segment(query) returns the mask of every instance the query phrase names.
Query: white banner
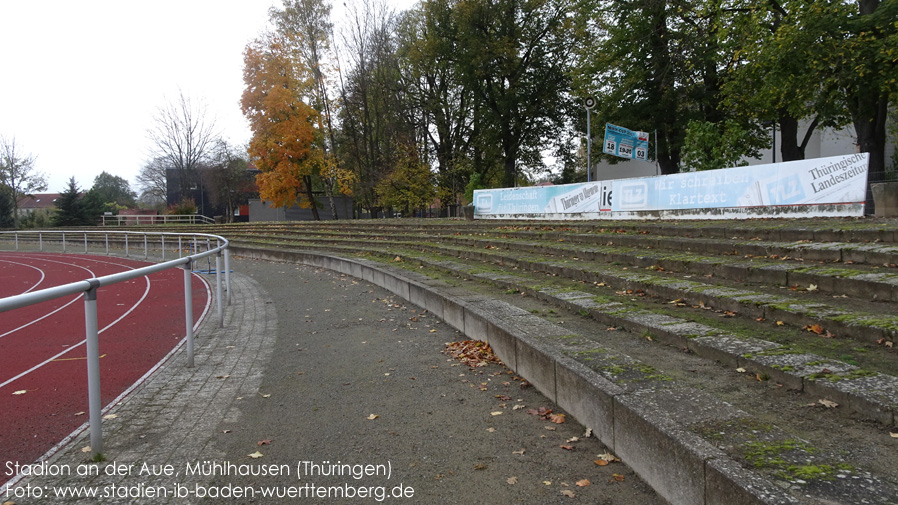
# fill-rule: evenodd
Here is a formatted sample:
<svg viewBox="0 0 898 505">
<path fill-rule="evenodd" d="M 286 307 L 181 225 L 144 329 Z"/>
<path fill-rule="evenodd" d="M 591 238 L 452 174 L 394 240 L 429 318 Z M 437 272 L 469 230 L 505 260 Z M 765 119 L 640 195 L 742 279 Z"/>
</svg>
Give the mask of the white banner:
<svg viewBox="0 0 898 505">
<path fill-rule="evenodd" d="M 692 218 L 862 216 L 865 202 L 868 164 L 868 154 L 851 155 L 699 172 L 692 172 L 653 177 L 552 186 L 483 190 L 474 191 L 475 218 L 569 219 L 620 218 Z"/>
</svg>

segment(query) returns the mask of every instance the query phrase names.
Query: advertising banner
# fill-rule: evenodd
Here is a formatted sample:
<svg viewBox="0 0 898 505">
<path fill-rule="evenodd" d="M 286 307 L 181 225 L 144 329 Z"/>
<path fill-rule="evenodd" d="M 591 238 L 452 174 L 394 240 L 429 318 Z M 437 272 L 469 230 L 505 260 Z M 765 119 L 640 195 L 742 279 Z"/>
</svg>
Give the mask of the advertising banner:
<svg viewBox="0 0 898 505">
<path fill-rule="evenodd" d="M 862 216 L 866 193 L 868 154 L 861 154 L 697 172 L 690 172 L 654 177 L 615 180 L 553 186 L 482 190 L 474 191 L 475 218 L 585 219 L 608 218 L 628 219 L 652 217 L 699 218 L 813 216 Z"/>
<path fill-rule="evenodd" d="M 648 140 L 649 134 L 645 132 L 632 131 L 622 127 L 607 123 L 606 125 L 604 141 L 604 153 L 629 159 L 647 160 L 648 148 Z"/>
</svg>

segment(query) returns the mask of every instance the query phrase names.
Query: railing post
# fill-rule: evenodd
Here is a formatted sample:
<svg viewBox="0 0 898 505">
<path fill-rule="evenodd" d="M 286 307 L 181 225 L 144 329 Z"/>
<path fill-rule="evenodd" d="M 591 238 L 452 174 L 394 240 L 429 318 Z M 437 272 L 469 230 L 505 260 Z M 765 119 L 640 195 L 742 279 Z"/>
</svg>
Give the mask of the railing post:
<svg viewBox="0 0 898 505">
<path fill-rule="evenodd" d="M 66 251 L 66 247 L 65 232 L 62 232 L 62 252 L 65 253 Z"/>
<path fill-rule="evenodd" d="M 144 232 L 143 237 L 145 253 L 145 260 L 148 259 L 148 247 L 147 234 L 145 233 Z"/>
<path fill-rule="evenodd" d="M 88 384 L 89 419 L 90 445 L 92 458 L 97 459 L 103 451 L 101 410 L 99 354 L 98 335 L 97 302 L 97 289 L 99 285 L 99 281 L 95 279 L 89 279 L 90 287 L 84 294 L 85 306 L 86 352 Z"/>
<path fill-rule="evenodd" d="M 194 365 L 194 343 L 193 318 L 191 274 L 192 270 L 192 260 L 189 259 L 183 266 L 184 272 L 185 313 L 186 329 L 186 333 L 188 361 L 187 366 L 192 368 Z"/>
<path fill-rule="evenodd" d="M 104 236 L 105 236 L 105 247 L 106 255 L 109 255 L 109 241 L 108 232 L 106 232 Z"/>
<path fill-rule="evenodd" d="M 17 251 L 19 250 L 18 239 L 18 232 L 16 232 L 14 233 L 15 241 L 15 250 Z"/>
<path fill-rule="evenodd" d="M 42 232 L 39 232 L 39 251 L 41 252 L 43 251 Z"/>
<path fill-rule="evenodd" d="M 125 256 L 128 257 L 129 253 L 129 243 L 128 238 L 129 236 L 127 231 L 124 236 L 125 238 Z"/>
<path fill-rule="evenodd" d="M 179 258 L 182 257 L 182 238 L 180 234 L 178 236 L 178 252 Z"/>
<path fill-rule="evenodd" d="M 88 233 L 84 232 L 84 251 L 86 255 L 88 252 L 88 247 L 87 234 Z"/>
<path fill-rule="evenodd" d="M 164 239 L 165 235 L 163 233 L 162 235 L 160 235 L 161 240 L 162 258 L 163 263 L 165 260 L 165 244 Z"/>
<path fill-rule="evenodd" d="M 227 303 L 229 307 L 231 304 L 231 291 L 230 270 L 230 266 L 229 249 L 225 247 L 224 251 L 225 277 L 225 288 L 227 292 Z"/>
<path fill-rule="evenodd" d="M 219 250 L 216 254 L 215 264 L 216 268 L 216 289 L 217 309 L 219 325 L 219 329 L 224 327 L 223 320 L 222 286 L 221 278 L 222 256 L 222 252 Z"/>
</svg>

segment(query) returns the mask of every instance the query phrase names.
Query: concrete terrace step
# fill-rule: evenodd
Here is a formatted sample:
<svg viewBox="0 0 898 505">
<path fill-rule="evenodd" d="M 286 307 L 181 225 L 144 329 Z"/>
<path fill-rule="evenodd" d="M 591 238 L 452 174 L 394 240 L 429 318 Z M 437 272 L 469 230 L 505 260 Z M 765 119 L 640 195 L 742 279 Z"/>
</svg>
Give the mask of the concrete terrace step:
<svg viewBox="0 0 898 505">
<path fill-rule="evenodd" d="M 732 242 L 685 239 L 654 239 L 637 236 L 618 236 L 606 239 L 602 237 L 552 233 L 539 242 L 510 239 L 506 233 L 494 238 L 447 236 L 440 236 L 436 241 L 469 247 L 500 248 L 537 254 L 546 254 L 583 260 L 625 264 L 642 267 L 656 267 L 664 270 L 703 275 L 710 274 L 735 281 L 790 286 L 815 286 L 820 292 L 840 295 L 844 294 L 876 301 L 898 301 L 898 247 L 889 245 L 817 244 L 766 244 L 755 248 Z M 417 240 L 430 243 L 436 239 L 431 235 L 412 233 L 377 234 L 316 229 L 314 235 L 318 239 Z M 268 230 L 274 236 L 311 236 L 300 231 Z M 814 262 L 844 262 L 838 266 L 803 263 L 809 253 Z M 770 258 L 797 258 L 803 261 L 778 261 Z M 587 244 L 595 247 L 576 246 L 571 244 Z M 876 265 L 871 268 L 857 265 Z M 736 260 L 736 251 L 742 257 Z M 707 254 L 720 254 L 716 258 Z"/>
<path fill-rule="evenodd" d="M 866 418 L 892 426 L 898 417 L 898 379 L 890 375 L 868 370 L 837 360 L 806 352 L 795 351 L 775 342 L 733 335 L 719 329 L 684 319 L 644 310 L 635 310 L 618 302 L 596 302 L 594 294 L 579 291 L 543 289 L 537 289 L 537 296 L 576 313 L 587 314 L 604 324 L 628 328 L 638 332 L 647 332 L 681 348 L 688 348 L 700 356 L 766 376 L 790 388 L 814 395 L 827 396 Z M 405 258 L 445 270 L 453 274 L 488 281 L 505 289 L 528 291 L 532 289 L 525 278 L 515 275 L 476 272 L 477 268 L 448 261 L 435 262 L 424 256 L 402 253 Z M 385 253 L 384 258 L 393 259 L 394 253 Z"/>
<path fill-rule="evenodd" d="M 690 304 L 704 304 L 738 313 L 745 317 L 777 320 L 802 328 L 808 325 L 821 324 L 829 331 L 845 338 L 853 338 L 870 343 L 879 343 L 881 339 L 892 341 L 898 340 L 898 316 L 886 305 L 868 305 L 879 312 L 853 312 L 824 302 L 797 298 L 788 294 L 752 289 L 713 285 L 696 279 L 674 278 L 643 270 L 623 270 L 617 267 L 571 259 L 567 260 L 541 257 L 533 253 L 517 251 L 506 253 L 497 248 L 445 246 L 433 241 L 404 241 L 402 235 L 392 239 L 374 240 L 370 237 L 328 237 L 322 238 L 288 235 L 284 243 L 296 246 L 313 247 L 335 250 L 360 250 L 357 241 L 362 240 L 366 243 L 361 249 L 397 247 L 430 251 L 470 259 L 543 272 L 591 283 L 604 283 L 623 289 L 638 290 L 651 295 L 670 300 L 681 299 Z M 261 245 L 267 241 L 278 240 L 281 235 L 270 235 L 265 241 L 254 237 L 248 240 Z M 887 283 L 882 291 L 891 297 L 892 285 Z M 231 235 L 237 241 L 247 240 L 244 235 Z M 858 283 L 865 283 L 867 278 L 861 278 Z M 814 280 L 823 283 L 826 277 Z M 824 284 L 833 285 L 834 281 Z"/>
<path fill-rule="evenodd" d="M 604 348 L 595 335 L 578 333 L 505 302 L 471 292 L 413 272 L 367 260 L 351 260 L 313 252 L 289 251 L 284 248 L 234 247 L 234 254 L 279 261 L 299 262 L 332 269 L 374 282 L 426 309 L 469 336 L 488 341 L 501 359 L 587 427 L 672 504 L 890 503 L 898 493 L 894 475 L 878 475 L 845 454 L 815 448 L 815 444 L 701 390 L 681 384 L 625 353 Z M 572 303 L 580 297 L 569 293 L 562 296 Z M 673 322 L 643 320 L 642 324 L 661 324 Z M 548 291 L 544 295 L 562 298 L 561 294 Z"/>
</svg>

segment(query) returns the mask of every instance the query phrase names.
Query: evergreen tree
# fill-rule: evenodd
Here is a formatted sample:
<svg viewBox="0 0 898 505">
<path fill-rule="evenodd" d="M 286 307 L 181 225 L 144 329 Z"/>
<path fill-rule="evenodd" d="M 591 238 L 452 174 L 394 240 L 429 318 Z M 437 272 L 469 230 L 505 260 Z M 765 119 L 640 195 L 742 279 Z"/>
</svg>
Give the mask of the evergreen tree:
<svg viewBox="0 0 898 505">
<path fill-rule="evenodd" d="M 73 176 L 69 181 L 68 186 L 55 203 L 57 210 L 53 217 L 53 226 L 80 226 L 88 223 L 84 202 L 80 191 Z"/>
</svg>

